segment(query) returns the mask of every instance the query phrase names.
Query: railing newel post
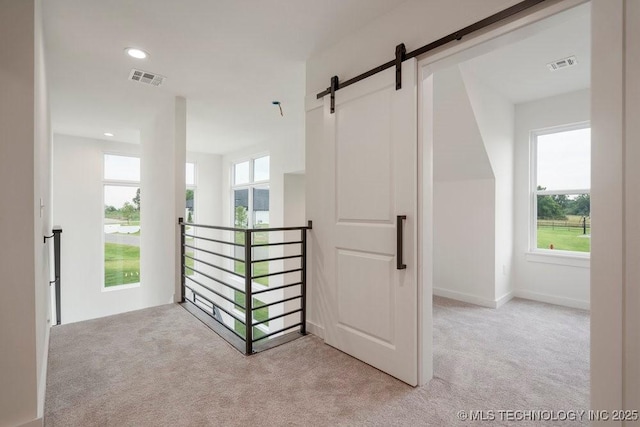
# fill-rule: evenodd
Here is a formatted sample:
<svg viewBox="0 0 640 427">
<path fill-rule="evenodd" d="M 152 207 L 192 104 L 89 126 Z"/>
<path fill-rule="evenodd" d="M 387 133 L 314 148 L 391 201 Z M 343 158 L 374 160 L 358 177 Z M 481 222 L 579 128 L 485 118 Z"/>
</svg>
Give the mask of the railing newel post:
<svg viewBox="0 0 640 427">
<path fill-rule="evenodd" d="M 307 248 L 307 229 L 302 227 L 301 232 L 301 276 L 301 308 L 302 310 L 300 315 L 301 319 L 300 333 L 303 335 L 306 335 L 306 282 Z"/>
<path fill-rule="evenodd" d="M 247 229 L 244 234 L 245 266 L 245 345 L 245 353 L 250 356 L 253 352 L 253 320 L 252 309 L 253 305 L 252 300 L 252 229 Z"/>
<path fill-rule="evenodd" d="M 180 231 L 181 237 L 180 235 L 181 247 L 180 265 L 181 277 L 181 302 L 184 303 L 185 301 L 185 278 L 186 274 L 185 267 L 186 260 L 185 255 L 185 236 L 186 230 L 183 216 L 179 218 Z"/>
</svg>

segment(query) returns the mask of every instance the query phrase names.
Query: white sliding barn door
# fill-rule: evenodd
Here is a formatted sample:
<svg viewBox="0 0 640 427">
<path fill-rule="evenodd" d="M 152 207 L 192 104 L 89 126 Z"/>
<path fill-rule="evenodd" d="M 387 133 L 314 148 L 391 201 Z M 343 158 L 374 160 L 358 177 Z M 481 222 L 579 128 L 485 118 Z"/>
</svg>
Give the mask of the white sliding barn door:
<svg viewBox="0 0 640 427">
<path fill-rule="evenodd" d="M 330 96 L 324 96 L 324 142 L 332 154 L 326 174 L 330 187 L 330 209 L 334 216 L 323 250 L 334 259 L 325 264 L 328 281 L 327 321 L 325 325 L 325 338 L 327 343 L 411 385 L 417 385 L 417 268 L 416 243 L 417 197 L 417 100 L 416 60 L 412 59 L 402 63 L 402 89 L 395 90 L 395 69 L 391 68 L 338 91 L 336 95 L 335 113 L 330 115 Z M 400 215 L 407 216 L 403 221 L 402 246 L 404 269 L 397 269 L 398 255 L 397 222 Z"/>
</svg>

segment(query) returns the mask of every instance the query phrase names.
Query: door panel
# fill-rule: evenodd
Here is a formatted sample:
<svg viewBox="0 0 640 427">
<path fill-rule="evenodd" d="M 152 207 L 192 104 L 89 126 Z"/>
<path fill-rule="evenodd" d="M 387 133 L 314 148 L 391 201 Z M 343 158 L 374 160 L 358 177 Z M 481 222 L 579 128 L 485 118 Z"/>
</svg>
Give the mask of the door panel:
<svg viewBox="0 0 640 427">
<path fill-rule="evenodd" d="M 341 328 L 352 329 L 391 345 L 393 341 L 394 311 L 395 296 L 392 287 L 388 285 L 393 282 L 394 257 L 366 252 L 343 250 L 338 249 L 337 266 L 338 306 L 339 314 L 338 323 Z M 367 301 L 363 304 L 361 295 L 368 295 Z M 352 308 L 359 307 L 358 311 Z"/>
<path fill-rule="evenodd" d="M 337 187 L 337 221 L 391 221 L 390 202 L 392 195 L 392 168 L 388 160 L 392 154 L 391 123 L 391 95 L 394 88 L 389 85 L 382 90 L 342 103 L 336 111 L 336 182 L 341 183 Z M 362 203 L 362 199 L 367 200 L 379 200 L 376 204 Z M 371 122 L 371 117 L 377 117 L 381 119 Z"/>
<path fill-rule="evenodd" d="M 336 214 L 325 241 L 324 253 L 333 254 L 333 260 L 325 264 L 328 281 L 327 321 L 325 325 L 325 342 L 412 385 L 417 385 L 417 292 L 416 275 L 417 151 L 417 98 L 416 63 L 414 59 L 403 62 L 403 89 L 395 91 L 395 69 L 389 69 L 337 92 L 335 114 L 329 114 L 329 97 L 325 97 L 324 139 L 331 154 L 328 172 L 333 176 L 329 209 Z M 396 270 L 396 215 L 406 215 L 403 238 L 404 263 L 408 266 L 403 270 Z"/>
</svg>

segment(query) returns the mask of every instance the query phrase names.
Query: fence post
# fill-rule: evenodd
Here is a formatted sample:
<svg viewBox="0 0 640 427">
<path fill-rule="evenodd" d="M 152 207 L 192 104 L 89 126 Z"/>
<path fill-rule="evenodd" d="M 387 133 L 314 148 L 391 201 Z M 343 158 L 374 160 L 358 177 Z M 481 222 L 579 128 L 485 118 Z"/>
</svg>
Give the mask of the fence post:
<svg viewBox="0 0 640 427">
<path fill-rule="evenodd" d="M 180 216 L 179 221 L 181 237 L 180 239 L 181 243 L 181 258 L 180 262 L 181 280 L 181 302 L 184 303 L 185 301 L 185 274 L 186 276 L 185 265 L 186 261 L 185 256 L 185 229 L 184 218 Z"/>
<path fill-rule="evenodd" d="M 245 252 L 244 256 L 245 266 L 245 346 L 245 354 L 249 355 L 253 353 L 253 321 L 252 310 L 253 306 L 252 301 L 252 230 L 248 229 L 244 231 L 244 248 Z"/>
</svg>

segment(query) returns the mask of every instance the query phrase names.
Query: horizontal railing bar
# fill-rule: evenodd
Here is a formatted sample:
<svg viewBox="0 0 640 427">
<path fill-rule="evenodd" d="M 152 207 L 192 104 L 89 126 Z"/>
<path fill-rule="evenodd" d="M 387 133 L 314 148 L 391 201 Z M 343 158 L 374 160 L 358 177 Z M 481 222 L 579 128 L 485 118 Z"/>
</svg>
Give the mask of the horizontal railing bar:
<svg viewBox="0 0 640 427">
<path fill-rule="evenodd" d="M 284 256 L 282 257 L 271 258 L 256 260 L 252 260 L 252 263 L 265 262 L 270 261 L 287 260 L 285 259 L 301 258 L 302 256 L 301 254 L 299 255 Z"/>
<path fill-rule="evenodd" d="M 239 304 L 235 301 L 223 295 L 211 288 L 188 276 L 185 275 L 184 277 L 213 293 L 227 301 L 244 309 L 246 307 Z"/>
<path fill-rule="evenodd" d="M 302 271 L 302 268 L 296 268 L 298 269 L 294 269 L 277 272 L 265 274 L 263 275 L 253 276 L 250 278 L 255 279 L 266 277 L 284 274 L 292 273 Z"/>
<path fill-rule="evenodd" d="M 269 318 L 261 321 L 252 323 L 254 327 L 258 325 L 263 324 L 272 320 L 274 320 L 293 314 L 297 313 L 302 311 L 302 308 L 300 308 L 283 314 L 272 317 Z"/>
<path fill-rule="evenodd" d="M 241 246 L 245 246 L 241 243 L 230 242 L 226 240 L 212 239 L 208 237 L 195 236 L 192 234 L 181 233 L 185 237 L 191 237 L 195 239 L 205 240 L 208 242 L 222 243 L 226 245 Z"/>
<path fill-rule="evenodd" d="M 239 228 L 218 226 L 190 223 L 181 223 L 186 227 L 197 227 L 211 229 L 226 231 L 241 232 L 245 232 L 247 231 L 252 233 L 266 231 L 266 232 L 279 231 L 297 231 L 305 229 L 312 229 L 311 225 L 304 226 L 290 227 L 264 228 Z"/>
<path fill-rule="evenodd" d="M 289 284 L 271 288 L 264 289 L 256 291 L 253 291 L 252 294 L 253 296 L 264 293 L 268 292 L 282 289 L 294 286 L 302 285 L 302 282 L 298 282 L 290 284 Z"/>
<path fill-rule="evenodd" d="M 216 230 L 227 231 L 239 232 L 252 231 L 252 229 L 237 228 L 231 227 L 216 226 L 210 225 L 199 224 L 189 223 L 184 223 L 182 224 L 186 227 L 192 226 L 190 227 L 197 227 Z"/>
<path fill-rule="evenodd" d="M 244 290 L 233 286 L 222 281 L 207 274 L 195 269 L 191 267 L 186 266 L 186 264 L 182 264 L 185 266 L 185 269 L 189 269 L 210 279 L 214 281 L 227 287 L 242 293 L 244 294 Z"/>
<path fill-rule="evenodd" d="M 292 227 L 288 227 L 266 228 L 258 228 L 248 229 L 246 230 L 250 230 L 253 232 L 258 232 L 265 231 L 269 232 L 282 231 L 299 231 L 305 229 L 311 229 L 311 227 L 309 226 L 293 226 Z"/>
<path fill-rule="evenodd" d="M 283 245 L 298 244 L 302 244 L 302 241 L 290 241 L 286 242 L 267 243 L 263 244 L 254 244 L 250 245 L 254 248 L 257 247 L 278 246 Z"/>
<path fill-rule="evenodd" d="M 203 240 L 213 242 L 231 245 L 242 247 L 244 246 L 243 244 L 221 240 L 192 235 L 184 233 L 183 234 L 184 236 Z"/>
<path fill-rule="evenodd" d="M 271 336 L 285 331 L 291 329 L 301 326 L 303 324 L 300 322 L 296 324 L 289 327 L 283 328 L 279 330 L 272 332 L 261 337 L 256 339 L 253 339 L 252 342 L 256 342 L 267 338 Z"/>
<path fill-rule="evenodd" d="M 252 307 L 252 311 L 263 308 L 278 304 L 284 303 L 290 301 L 301 298 L 302 296 L 303 295 L 299 295 L 297 296 L 296 296 L 285 299 L 270 303 L 262 305 L 258 307 Z"/>
<path fill-rule="evenodd" d="M 212 255 L 217 256 L 236 261 L 240 262 L 244 262 L 244 260 L 230 256 L 211 251 L 205 249 L 199 248 L 185 244 L 184 246 L 193 249 L 197 251 L 204 252 Z"/>
<path fill-rule="evenodd" d="M 217 305 L 212 301 L 208 298 L 192 288 L 191 286 L 185 285 L 186 288 L 190 290 L 196 295 L 201 298 L 207 301 L 214 306 L 227 314 L 233 318 L 239 321 L 244 325 L 244 321 L 237 317 L 236 316 L 225 309 Z"/>
<path fill-rule="evenodd" d="M 189 258 L 193 260 L 210 266 L 217 269 L 242 278 L 244 279 L 245 276 L 240 274 L 224 268 L 198 259 L 189 255 L 185 254 L 185 258 Z M 205 274 L 198 271 L 191 267 L 185 265 L 185 268 L 187 268 L 191 270 L 199 272 L 201 274 Z"/>
</svg>

